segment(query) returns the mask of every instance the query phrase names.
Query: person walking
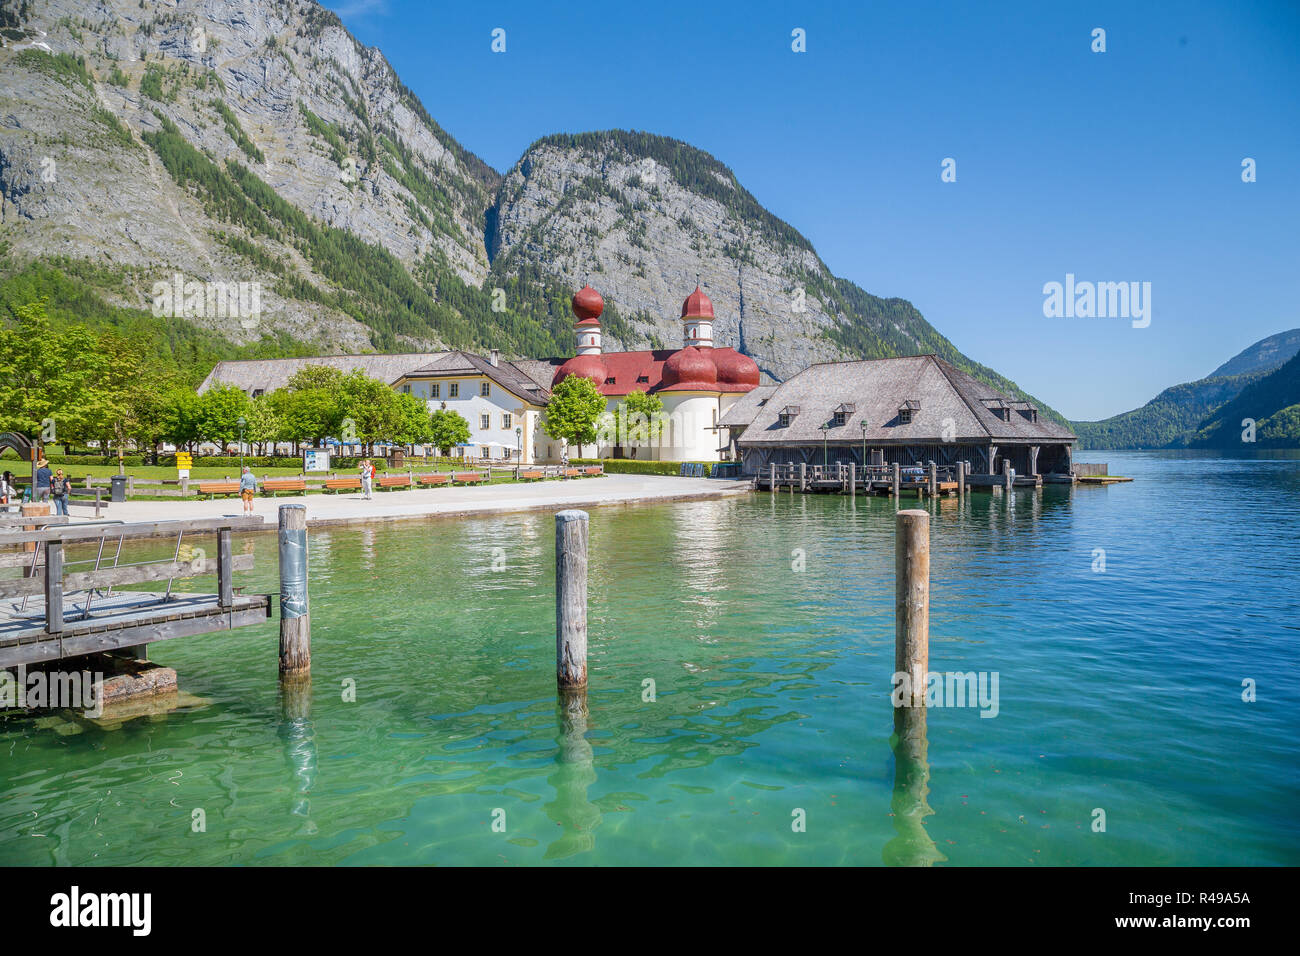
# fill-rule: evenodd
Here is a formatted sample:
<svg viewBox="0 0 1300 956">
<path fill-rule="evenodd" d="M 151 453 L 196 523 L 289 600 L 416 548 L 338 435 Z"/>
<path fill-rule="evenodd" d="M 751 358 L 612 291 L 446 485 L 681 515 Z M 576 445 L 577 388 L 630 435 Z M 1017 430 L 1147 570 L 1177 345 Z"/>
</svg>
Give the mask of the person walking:
<svg viewBox="0 0 1300 956">
<path fill-rule="evenodd" d="M 256 491 L 256 479 L 249 466 L 244 466 L 240 478 L 240 494 L 243 504 L 243 513 L 247 516 L 253 514 L 253 504 Z"/>
<path fill-rule="evenodd" d="M 365 459 L 361 462 L 360 469 L 360 473 L 364 498 L 367 500 L 372 500 L 374 467 L 370 459 Z"/>
<path fill-rule="evenodd" d="M 6 470 L 0 477 L 0 506 L 6 506 L 18 503 L 14 500 L 20 497 L 18 492 L 13 483 L 13 478 L 12 473 Z"/>
<path fill-rule="evenodd" d="M 68 500 L 71 490 L 71 482 L 65 475 L 62 469 L 58 469 L 54 475 L 52 483 L 52 494 L 56 515 L 68 516 Z"/>
<path fill-rule="evenodd" d="M 48 502 L 50 498 L 53 480 L 53 473 L 49 467 L 48 460 L 42 457 L 37 462 L 38 469 L 35 478 L 35 500 L 42 502 Z"/>
</svg>

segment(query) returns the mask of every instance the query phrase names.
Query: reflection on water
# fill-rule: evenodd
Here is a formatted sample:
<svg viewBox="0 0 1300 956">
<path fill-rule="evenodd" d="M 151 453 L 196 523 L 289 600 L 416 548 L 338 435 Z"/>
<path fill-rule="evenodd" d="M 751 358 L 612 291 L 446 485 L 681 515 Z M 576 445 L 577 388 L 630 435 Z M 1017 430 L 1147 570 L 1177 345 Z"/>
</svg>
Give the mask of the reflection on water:
<svg viewBox="0 0 1300 956">
<path fill-rule="evenodd" d="M 974 707 L 899 714 L 892 708 L 894 501 L 780 494 L 592 511 L 588 691 L 584 700 L 555 699 L 552 515 L 520 514 L 312 533 L 313 683 L 277 683 L 276 623 L 152 645 L 196 701 L 161 717 L 105 727 L 0 715 L 0 864 L 760 864 L 1241 865 L 1300 862 L 1300 825 L 1289 811 L 1300 799 L 1295 723 L 1300 697 L 1296 682 L 1274 681 L 1253 705 L 1240 702 L 1240 677 L 1292 672 L 1300 628 L 1300 462 L 1100 455 L 1137 482 L 1108 488 L 1066 487 L 921 502 L 932 514 L 931 670 L 1000 673 L 999 716 L 982 720 Z M 275 536 L 251 539 L 259 562 L 235 581 L 248 592 L 276 592 Z M 126 561 L 170 554 L 165 544 L 139 544 Z M 1105 807 L 1112 833 L 1091 833 L 1091 811 Z M 807 809 L 807 832 L 791 832 L 792 807 Z M 192 809 L 206 809 L 207 833 L 191 831 Z M 1092 549 L 1106 549 L 1106 573 L 1092 571 Z M 508 832 L 491 829 L 492 809 L 504 809 Z M 211 575 L 185 583 L 189 590 L 211 590 Z M 354 680 L 354 701 L 333 690 Z"/>
<path fill-rule="evenodd" d="M 885 845 L 882 854 L 883 863 L 892 866 L 930 866 L 947 859 L 937 848 L 925 826 L 925 818 L 935 813 L 928 803 L 930 772 L 928 758 L 927 707 L 895 707 L 894 714 L 894 735 L 890 738 L 895 760 L 893 792 L 890 805 L 896 836 Z"/>
<path fill-rule="evenodd" d="M 293 777 L 293 791 L 292 814 L 304 818 L 303 832 L 307 834 L 315 833 L 318 829 L 310 817 L 310 799 L 317 775 L 317 752 L 314 727 L 311 718 L 312 680 L 310 674 L 285 676 L 280 677 L 281 715 L 280 733 L 284 741 L 286 763 Z"/>
<path fill-rule="evenodd" d="M 561 859 L 592 850 L 595 845 L 595 830 L 601 819 L 600 809 L 588 799 L 588 790 L 596 780 L 592 747 L 586 738 L 589 716 L 586 689 L 574 691 L 568 690 L 559 692 L 556 709 L 558 727 L 556 769 L 546 780 L 555 790 L 555 799 L 546 805 L 546 813 L 561 829 L 561 835 L 547 846 L 545 856 L 547 860 Z"/>
</svg>

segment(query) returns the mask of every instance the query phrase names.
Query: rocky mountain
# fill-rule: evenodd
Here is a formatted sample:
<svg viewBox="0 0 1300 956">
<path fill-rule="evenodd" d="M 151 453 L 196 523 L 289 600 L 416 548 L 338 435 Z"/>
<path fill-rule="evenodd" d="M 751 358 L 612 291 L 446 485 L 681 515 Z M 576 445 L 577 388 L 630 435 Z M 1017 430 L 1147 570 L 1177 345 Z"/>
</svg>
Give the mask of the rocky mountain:
<svg viewBox="0 0 1300 956">
<path fill-rule="evenodd" d="M 613 131 L 548 137 L 534 144 L 503 177 L 440 128 L 378 50 L 366 48 L 314 0 L 5 0 L 0 10 L 0 231 L 0 299 L 45 294 L 62 320 L 123 323 L 163 344 L 203 336 L 202 360 L 256 353 L 496 347 L 516 356 L 563 355 L 572 351 L 567 296 L 587 278 L 605 294 L 607 342 L 612 349 L 670 345 L 680 340 L 677 306 L 698 279 L 716 304 L 718 338 L 751 354 L 772 379 L 781 379 L 815 361 L 932 352 L 1014 394 L 1014 384 L 965 357 L 905 300 L 878 298 L 830 272 L 806 238 L 763 208 L 722 162 L 684 143 L 650 134 Z M 256 309 L 224 310 L 186 298 L 159 304 L 157 283 L 169 284 L 184 281 L 257 286 Z"/>
<path fill-rule="evenodd" d="M 1217 368 L 1210 374 L 1210 378 L 1272 371 L 1280 367 L 1300 351 L 1300 329 L 1294 329 L 1269 336 L 1253 344 Z"/>
<path fill-rule="evenodd" d="M 1219 441 L 1227 432 L 1222 430 L 1223 411 L 1234 408 L 1239 398 L 1246 395 L 1245 404 L 1255 414 L 1246 416 L 1262 420 L 1284 406 L 1273 404 L 1256 390 L 1258 383 L 1281 370 L 1300 350 L 1300 329 L 1263 338 L 1223 364 L 1207 378 L 1167 388 L 1144 406 L 1101 421 L 1071 423 L 1083 447 L 1123 449 L 1204 446 L 1206 442 Z M 1287 447 L 1279 418 L 1264 435 L 1267 440 L 1284 442 L 1279 447 Z"/>
</svg>

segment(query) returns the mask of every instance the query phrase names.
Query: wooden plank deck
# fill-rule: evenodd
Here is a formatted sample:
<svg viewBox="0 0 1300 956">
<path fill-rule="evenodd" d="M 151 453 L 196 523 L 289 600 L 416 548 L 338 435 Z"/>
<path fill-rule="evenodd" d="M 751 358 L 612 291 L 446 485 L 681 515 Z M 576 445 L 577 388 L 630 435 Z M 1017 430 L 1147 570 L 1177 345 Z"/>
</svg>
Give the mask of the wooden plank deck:
<svg viewBox="0 0 1300 956">
<path fill-rule="evenodd" d="M 64 632 L 53 636 L 45 632 L 45 610 L 43 596 L 30 597 L 24 610 L 19 599 L 0 601 L 0 669 L 102 652 L 259 623 L 271 616 L 271 596 L 263 594 L 235 596 L 229 608 L 221 608 L 217 594 L 173 593 L 169 598 L 162 592 L 121 592 L 109 597 L 97 596 L 91 604 L 89 616 L 83 619 L 87 595 L 67 596 L 63 602 Z"/>
</svg>

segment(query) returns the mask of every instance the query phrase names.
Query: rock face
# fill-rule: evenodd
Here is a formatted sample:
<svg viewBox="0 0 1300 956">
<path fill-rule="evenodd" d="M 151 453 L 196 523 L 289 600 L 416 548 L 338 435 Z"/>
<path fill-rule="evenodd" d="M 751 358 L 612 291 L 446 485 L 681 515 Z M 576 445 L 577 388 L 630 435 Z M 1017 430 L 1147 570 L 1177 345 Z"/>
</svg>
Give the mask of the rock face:
<svg viewBox="0 0 1300 956">
<path fill-rule="evenodd" d="M 278 276 L 231 249 L 219 236 L 241 233 L 174 180 L 142 138 L 171 120 L 185 139 L 221 167 L 229 160 L 245 166 L 284 199 L 314 219 L 386 248 L 408 268 L 431 256 L 466 284 L 481 285 L 489 270 L 481 223 L 500 176 L 442 132 L 376 49 L 363 48 L 330 12 L 307 0 L 188 0 L 140 4 L 135 0 L 47 0 L 30 4 L 28 14 L 0 54 L 5 80 L 0 95 L 0 222 L 14 249 L 25 258 L 68 256 L 135 271 L 137 305 L 145 304 L 152 281 L 177 272 L 205 281 L 263 281 L 263 317 L 270 326 L 347 351 L 369 346 L 369 330 L 343 310 L 274 292 Z M 284 260 L 316 287 L 328 286 L 292 245 L 247 234 L 265 255 Z M 265 332 L 230 322 L 219 330 L 238 341 Z M 80 76 L 72 57 L 85 61 Z"/>
<path fill-rule="evenodd" d="M 552 136 L 535 143 L 503 178 L 444 132 L 376 50 L 361 46 L 331 13 L 310 0 L 23 0 L 1 11 L 0 219 L 10 266 L 43 259 L 92 265 L 77 272 L 113 304 L 149 309 L 156 283 L 180 276 L 202 282 L 259 284 L 259 316 L 181 315 L 240 345 L 286 336 L 328 352 L 427 351 L 445 347 L 491 348 L 524 357 L 573 353 L 568 297 L 586 278 L 604 294 L 606 348 L 676 347 L 680 341 L 679 303 L 699 280 L 716 307 L 715 340 L 751 355 L 769 379 L 782 379 L 816 361 L 932 352 L 1009 392 L 1016 386 L 964 357 L 904 299 L 880 299 L 831 274 L 805 237 L 764 209 L 721 162 L 684 143 L 650 134 L 614 131 Z"/>
</svg>

